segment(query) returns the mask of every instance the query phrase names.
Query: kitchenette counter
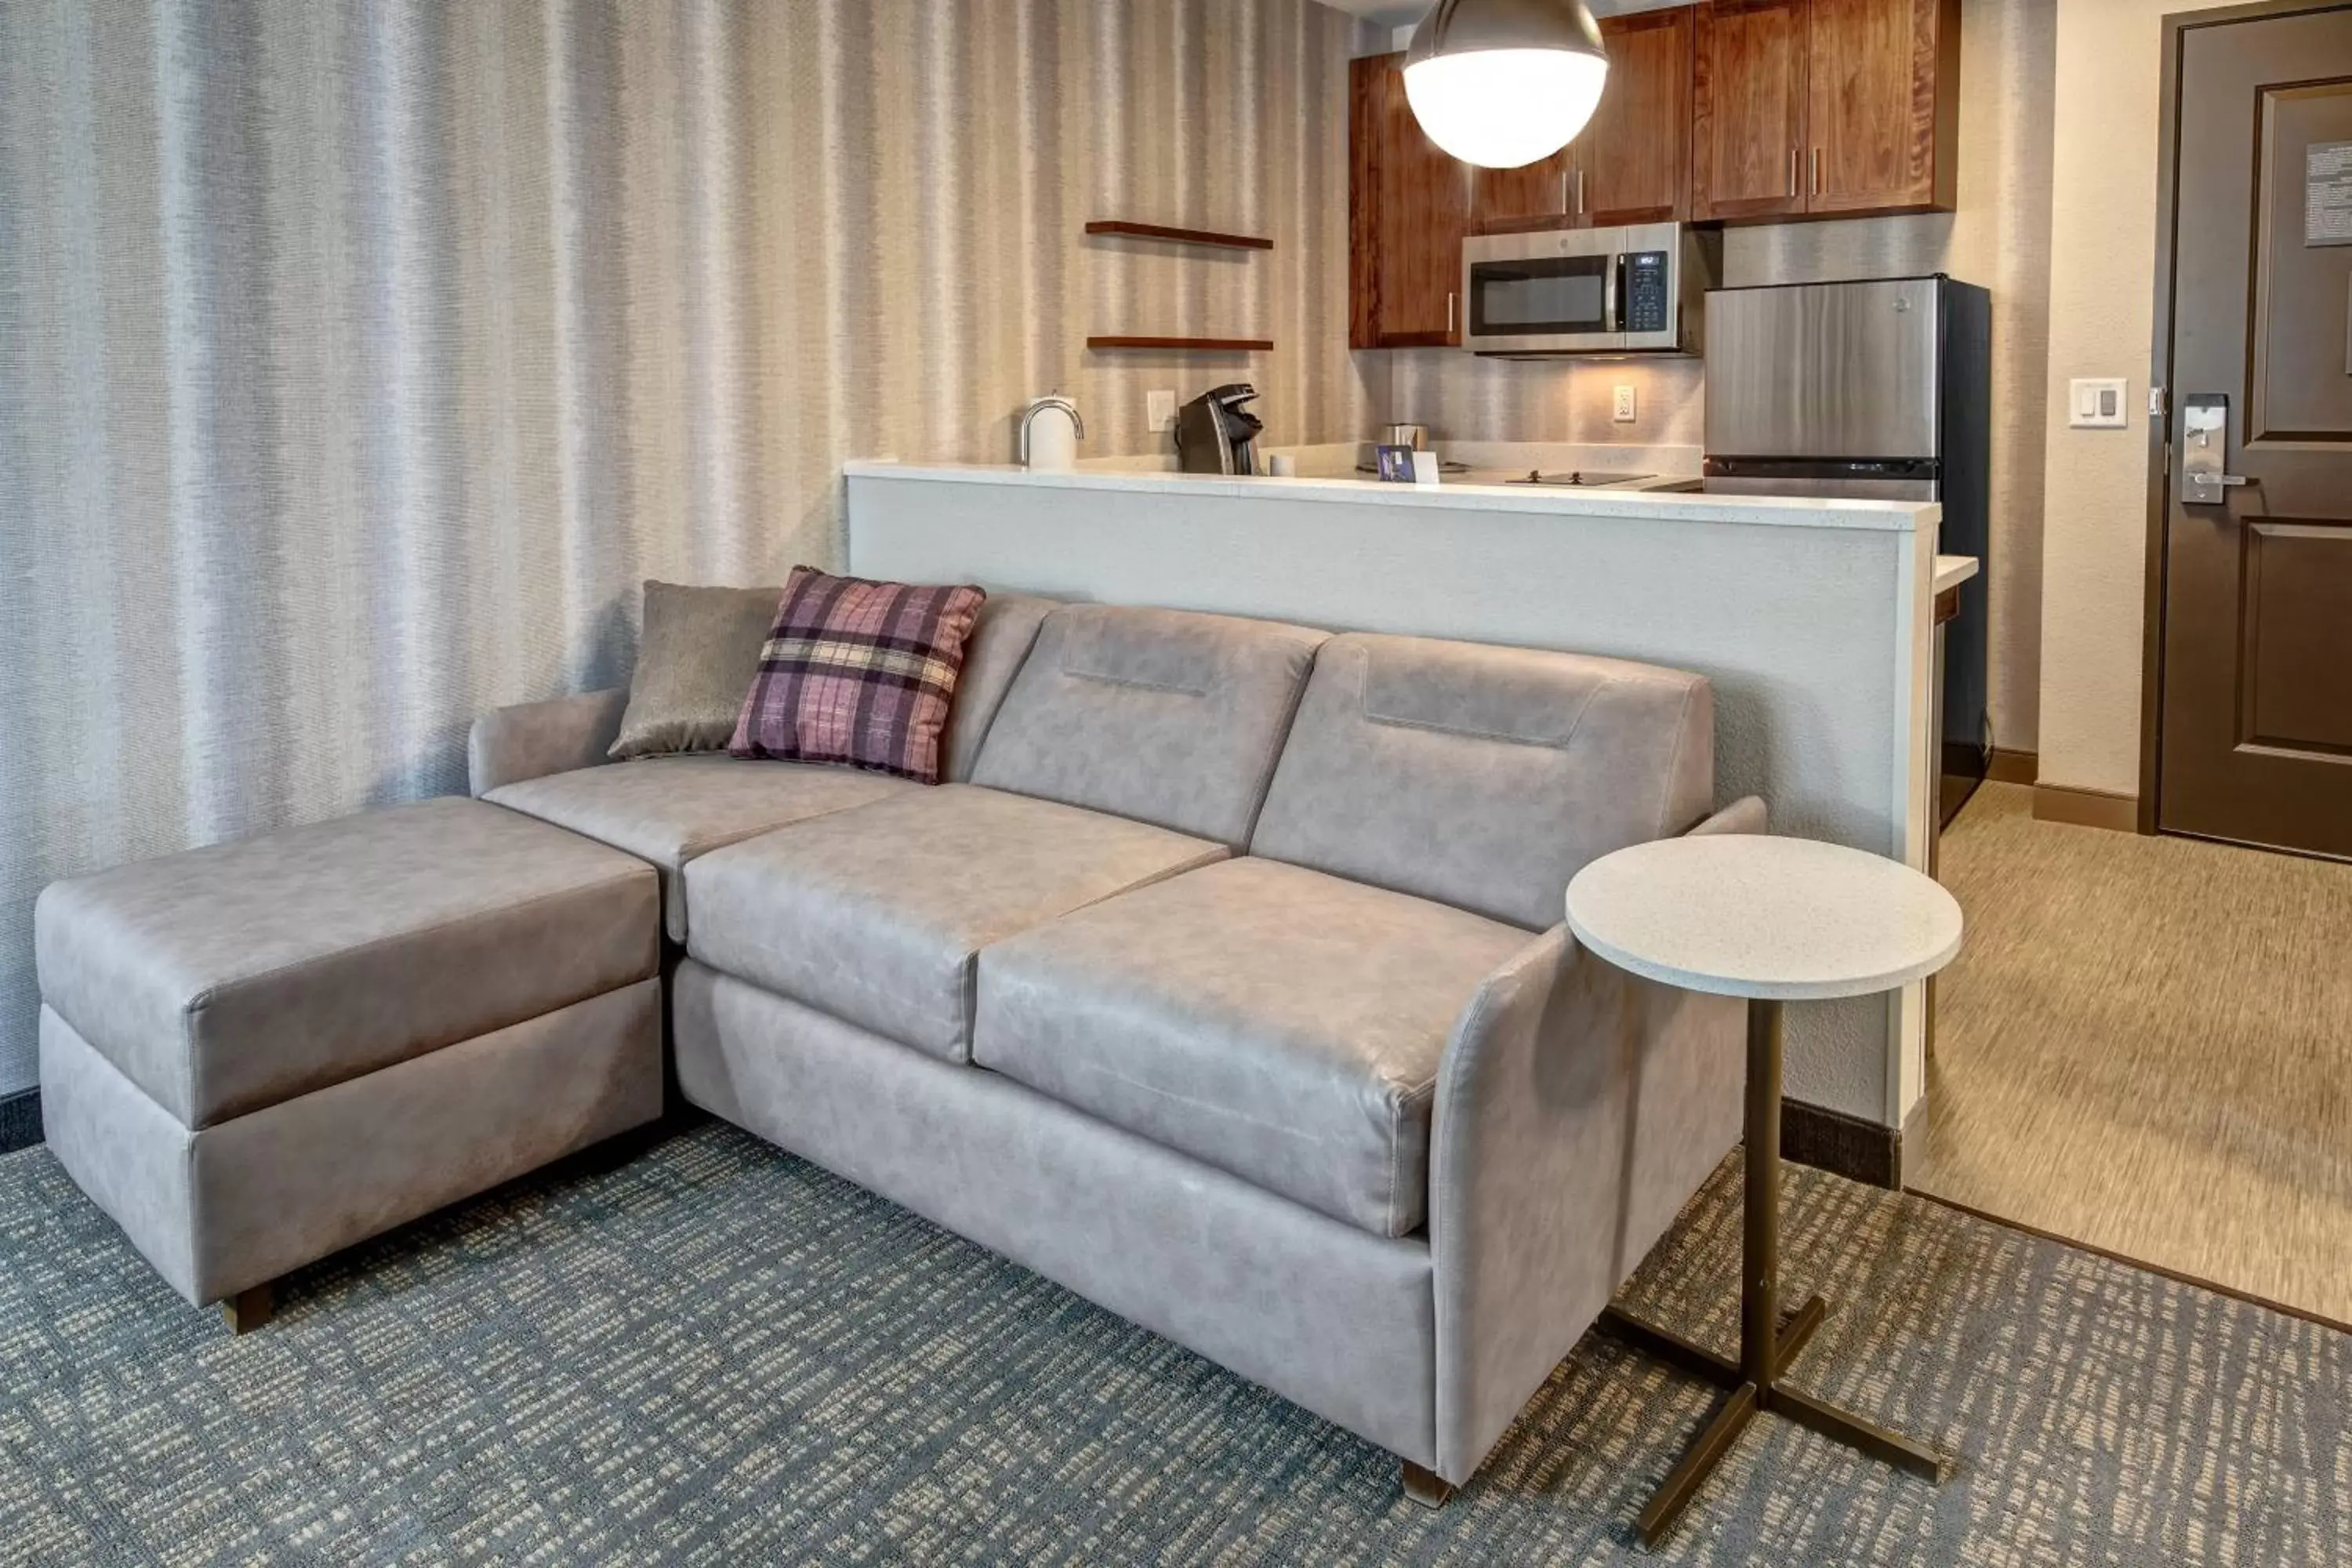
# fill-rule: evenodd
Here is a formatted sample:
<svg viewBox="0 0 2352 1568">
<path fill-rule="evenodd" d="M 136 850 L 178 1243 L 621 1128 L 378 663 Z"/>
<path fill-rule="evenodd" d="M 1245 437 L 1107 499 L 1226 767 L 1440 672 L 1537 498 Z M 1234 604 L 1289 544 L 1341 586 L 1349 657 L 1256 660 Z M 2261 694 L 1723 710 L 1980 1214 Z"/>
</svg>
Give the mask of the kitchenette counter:
<svg viewBox="0 0 2352 1568">
<path fill-rule="evenodd" d="M 1938 596 L 1978 576 L 1980 569 L 1980 562 L 1973 556 L 1938 554 L 1935 557 L 1930 591 Z"/>
<path fill-rule="evenodd" d="M 1410 510 L 1415 511 L 1509 513 L 1597 518 L 1627 516 L 1673 521 L 1932 533 L 1942 511 L 1936 503 L 1707 494 L 1664 488 L 1690 482 L 1691 475 L 1655 475 L 1641 487 L 1577 487 L 1471 482 L 1490 477 L 1499 481 L 1507 470 L 1481 470 L 1429 486 L 1351 478 L 1225 476 L 1104 467 L 1046 474 L 1011 465 L 905 465 L 886 461 L 853 461 L 844 466 L 850 479 L 919 477 L 927 483 L 1010 487 L 1040 491 L 1114 492 L 1275 500 L 1297 504 Z"/>
</svg>

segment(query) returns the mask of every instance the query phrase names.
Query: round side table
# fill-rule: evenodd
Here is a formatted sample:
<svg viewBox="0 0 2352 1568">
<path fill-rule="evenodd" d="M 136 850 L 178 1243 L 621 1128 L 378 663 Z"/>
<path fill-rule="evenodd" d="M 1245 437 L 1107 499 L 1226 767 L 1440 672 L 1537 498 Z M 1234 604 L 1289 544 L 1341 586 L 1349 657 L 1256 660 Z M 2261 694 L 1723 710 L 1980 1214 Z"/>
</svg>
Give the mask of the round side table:
<svg viewBox="0 0 2352 1568">
<path fill-rule="evenodd" d="M 1879 994 L 1937 973 L 1959 951 L 1963 919 L 1956 900 L 1931 879 L 1891 860 L 1838 845 L 1769 836 L 1710 835 L 1647 842 L 1599 858 L 1576 876 L 1565 893 L 1568 925 L 1591 952 L 1639 976 L 1678 988 L 1748 998 L 1745 1129 L 1745 1200 L 1740 1352 L 1737 1362 L 1611 1307 L 1602 1324 L 1621 1338 L 1728 1391 L 1725 1401 L 1637 1519 L 1643 1544 L 1656 1545 L 1748 1423 L 1760 1412 L 1772 1412 L 1930 1480 L 1941 1481 L 1948 1465 L 1937 1452 L 1785 1385 L 1779 1379 L 1821 1322 L 1826 1306 L 1817 1295 L 1784 1320 L 1778 1313 L 1779 1196 L 1783 1003 Z"/>
</svg>

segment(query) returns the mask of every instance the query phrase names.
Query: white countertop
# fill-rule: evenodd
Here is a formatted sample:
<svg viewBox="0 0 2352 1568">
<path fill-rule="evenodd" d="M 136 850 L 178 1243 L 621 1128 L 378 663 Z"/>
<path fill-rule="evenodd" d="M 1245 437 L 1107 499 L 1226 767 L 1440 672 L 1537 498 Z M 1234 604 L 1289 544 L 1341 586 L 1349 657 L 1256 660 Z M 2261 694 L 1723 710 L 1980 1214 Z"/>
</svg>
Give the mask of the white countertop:
<svg viewBox="0 0 2352 1568">
<path fill-rule="evenodd" d="M 1350 479 L 1223 476 L 1098 468 L 1045 474 L 1009 464 L 902 464 L 891 461 L 853 460 L 843 466 L 849 479 L 915 479 L 930 482 L 1139 493 L 1272 498 L 1296 502 L 1457 509 L 1487 512 L 1600 517 L 1652 517 L 1667 520 L 1909 532 L 1936 526 L 1942 514 L 1936 503 L 1725 495 L 1622 489 L 1576 489 L 1468 483 L 1456 479 L 1432 486 Z"/>
</svg>

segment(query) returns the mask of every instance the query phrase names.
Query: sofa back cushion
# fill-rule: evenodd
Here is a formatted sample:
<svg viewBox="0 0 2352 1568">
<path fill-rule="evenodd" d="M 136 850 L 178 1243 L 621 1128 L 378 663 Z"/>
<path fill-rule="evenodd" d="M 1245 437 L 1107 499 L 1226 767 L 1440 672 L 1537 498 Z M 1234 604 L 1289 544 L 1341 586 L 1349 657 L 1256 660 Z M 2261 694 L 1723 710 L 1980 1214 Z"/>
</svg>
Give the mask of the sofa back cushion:
<svg viewBox="0 0 2352 1568">
<path fill-rule="evenodd" d="M 1712 689 L 1704 677 L 1653 666 L 1561 653 L 1394 637 L 1341 635 L 1323 645 L 1249 846 L 1250 852 L 1423 897 L 1536 931 L 1561 922 L 1566 883 L 1586 862 L 1622 847 L 1685 830 L 1712 808 Z"/>
<path fill-rule="evenodd" d="M 1239 848 L 1246 843 L 1323 632 L 1278 623 L 1158 609 L 1076 604 L 1050 613 L 986 734 L 971 782 L 1149 822 Z"/>
<path fill-rule="evenodd" d="M 942 776 L 946 783 L 969 783 L 983 741 L 1005 696 L 1027 658 L 1044 619 L 1060 601 L 1019 593 L 991 593 L 980 610 L 965 648 L 964 662 L 950 710 L 942 743 Z"/>
</svg>

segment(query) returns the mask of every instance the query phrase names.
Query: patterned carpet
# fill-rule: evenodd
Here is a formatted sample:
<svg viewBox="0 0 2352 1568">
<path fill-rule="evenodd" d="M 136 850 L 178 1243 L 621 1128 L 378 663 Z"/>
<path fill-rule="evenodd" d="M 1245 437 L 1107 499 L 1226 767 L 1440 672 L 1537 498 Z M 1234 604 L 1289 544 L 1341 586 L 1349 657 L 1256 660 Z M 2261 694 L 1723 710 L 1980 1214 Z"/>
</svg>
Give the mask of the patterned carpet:
<svg viewBox="0 0 2352 1568">
<path fill-rule="evenodd" d="M 1957 1450 L 1960 1473 L 1940 1490 L 1901 1478 L 1778 1421 L 1752 1428 L 1666 1549 L 1643 1558 L 1629 1521 L 1709 1406 L 1706 1390 L 1589 1335 L 1471 1486 L 1434 1514 L 1402 1500 L 1390 1458 L 1192 1356 L 743 1133 L 706 1122 L 624 1163 L 567 1171 L 507 1190 L 295 1277 L 271 1329 L 237 1342 L 168 1292 L 38 1148 L 0 1160 L 0 1558 L 20 1563 L 1440 1563 L 2320 1564 L 2352 1553 L 2352 1339 L 1911 1200 L 1792 1169 L 1784 1213 L 1792 1285 L 1829 1289 L 1837 1306 L 1800 1366 L 1800 1383 Z M 1628 1293 L 1639 1305 L 1727 1344 L 1738 1222 L 1727 1165 Z"/>
</svg>

